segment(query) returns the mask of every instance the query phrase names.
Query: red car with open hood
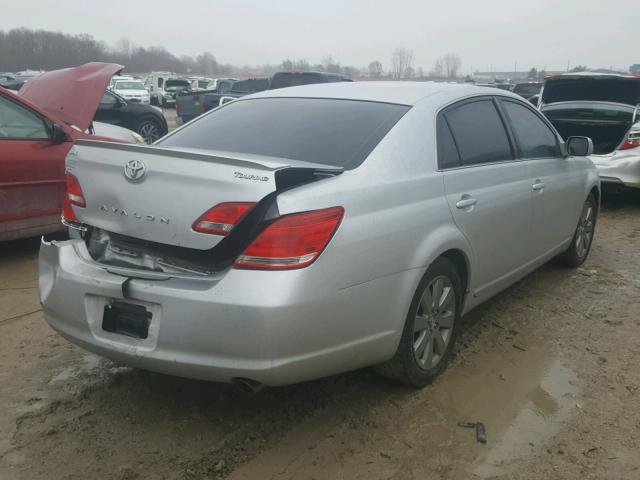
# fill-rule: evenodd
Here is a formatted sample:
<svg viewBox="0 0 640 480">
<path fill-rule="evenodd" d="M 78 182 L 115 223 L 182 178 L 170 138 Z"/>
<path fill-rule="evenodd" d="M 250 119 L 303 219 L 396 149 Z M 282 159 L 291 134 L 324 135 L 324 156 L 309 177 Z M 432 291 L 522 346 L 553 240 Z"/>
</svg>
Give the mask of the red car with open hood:
<svg viewBox="0 0 640 480">
<path fill-rule="evenodd" d="M 100 101 L 112 76 L 124 68 L 120 65 L 100 63 L 89 63 L 82 66 L 44 73 L 28 81 L 17 95 L 0 87 L 0 241 L 28 237 L 56 231 L 63 228 L 60 219 L 65 191 L 65 159 L 75 140 L 84 139 L 113 140 L 88 133 Z"/>
</svg>

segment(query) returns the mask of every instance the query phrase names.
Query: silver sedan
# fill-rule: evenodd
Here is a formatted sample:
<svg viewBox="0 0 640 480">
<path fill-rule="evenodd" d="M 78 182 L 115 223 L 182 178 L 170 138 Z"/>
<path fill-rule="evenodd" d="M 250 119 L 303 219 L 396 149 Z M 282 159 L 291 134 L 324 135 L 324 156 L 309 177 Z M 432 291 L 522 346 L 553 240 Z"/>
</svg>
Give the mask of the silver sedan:
<svg viewBox="0 0 640 480">
<path fill-rule="evenodd" d="M 425 386 L 446 367 L 464 314 L 555 257 L 571 268 L 583 264 L 591 247 L 600 197 L 600 184 L 594 164 L 584 156 L 593 152 L 591 139 L 576 136 L 564 143 L 549 122 L 526 101 L 504 90 L 435 83 L 355 82 L 315 85 L 263 92 L 231 102 L 191 122 L 149 147 L 89 142 L 78 142 L 67 158 L 67 198 L 63 217 L 74 233 L 71 241 L 43 241 L 40 256 L 40 293 L 47 322 L 70 341 L 99 354 L 133 366 L 176 375 L 252 386 L 289 384 L 373 365 L 386 376 L 416 387 Z"/>
</svg>

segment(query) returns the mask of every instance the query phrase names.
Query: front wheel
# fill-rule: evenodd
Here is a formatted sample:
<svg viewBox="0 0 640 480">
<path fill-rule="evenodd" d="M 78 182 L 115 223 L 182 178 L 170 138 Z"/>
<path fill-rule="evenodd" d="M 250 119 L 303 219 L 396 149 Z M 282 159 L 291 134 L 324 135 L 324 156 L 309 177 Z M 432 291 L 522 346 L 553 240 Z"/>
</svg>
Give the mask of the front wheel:
<svg viewBox="0 0 640 480">
<path fill-rule="evenodd" d="M 597 205 L 593 194 L 590 194 L 583 205 L 578 223 L 570 247 L 561 255 L 560 260 L 562 264 L 570 268 L 576 268 L 583 264 L 588 256 L 592 244 L 597 216 Z"/>
<path fill-rule="evenodd" d="M 399 347 L 394 357 L 389 361 L 377 367 L 378 372 L 387 377 L 408 385 L 420 388 L 430 383 L 447 367 L 459 327 L 462 302 L 462 289 L 460 277 L 452 262 L 445 258 L 439 258 L 428 268 L 415 293 L 411 303 Z"/>
</svg>

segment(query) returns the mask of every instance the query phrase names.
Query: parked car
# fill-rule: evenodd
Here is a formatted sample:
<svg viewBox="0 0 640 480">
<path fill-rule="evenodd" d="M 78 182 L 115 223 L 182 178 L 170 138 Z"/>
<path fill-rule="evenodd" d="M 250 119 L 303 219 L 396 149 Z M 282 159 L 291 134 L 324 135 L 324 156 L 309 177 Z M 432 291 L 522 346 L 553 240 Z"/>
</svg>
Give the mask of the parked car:
<svg viewBox="0 0 640 480">
<path fill-rule="evenodd" d="M 215 91 L 180 96 L 176 104 L 177 113 L 181 120 L 185 123 L 210 110 L 217 107 L 226 100 L 238 98 L 253 92 L 243 90 L 250 87 L 248 83 L 237 87 L 231 82 L 227 85 L 219 84 Z M 309 84 L 341 82 L 351 82 L 352 80 L 343 75 L 320 72 L 277 72 L 270 78 L 268 82 L 263 79 L 259 79 L 251 85 L 255 92 Z"/>
<path fill-rule="evenodd" d="M 140 103 L 146 105 L 150 105 L 150 95 L 140 80 L 117 80 L 112 83 L 111 90 L 124 99 L 133 103 Z"/>
<path fill-rule="evenodd" d="M 161 104 L 164 92 L 164 85 L 166 80 L 173 77 L 175 73 L 169 72 L 151 72 L 146 78 L 144 84 L 150 95 L 151 99 L 151 104 L 156 105 Z"/>
<path fill-rule="evenodd" d="M 9 75 L 5 75 L 4 79 L 0 79 L 0 87 L 15 91 L 19 91 L 22 86 L 29 80 L 34 77 L 38 75 L 43 72 L 37 71 L 28 70 L 26 71 L 18 72 L 14 74 Z"/>
<path fill-rule="evenodd" d="M 15 78 L 13 74 L 9 73 L 1 73 L 0 76 L 0 87 L 10 89 L 9 86 L 13 84 L 15 80 Z"/>
<path fill-rule="evenodd" d="M 576 135 L 582 135 L 592 137 L 594 145 L 594 154 L 591 158 L 596 165 L 601 179 L 607 190 L 621 192 L 629 188 L 640 189 L 640 76 L 591 73 L 584 72 L 559 75 L 546 79 L 539 108 L 549 119 L 564 138 Z"/>
<path fill-rule="evenodd" d="M 536 82 L 522 82 L 524 83 L 519 83 L 514 86 L 512 91 L 517 94 L 528 100 L 529 100 L 534 96 L 539 95 L 542 88 L 542 83 Z"/>
<path fill-rule="evenodd" d="M 173 78 L 165 81 L 164 91 L 160 100 L 160 106 L 165 107 L 174 106 L 176 102 L 176 96 L 184 92 L 189 91 L 191 85 L 189 81 L 185 79 Z"/>
<path fill-rule="evenodd" d="M 146 143 L 152 143 L 161 137 L 167 134 L 168 130 L 166 119 L 160 110 L 156 107 L 136 102 L 132 102 L 123 98 L 111 90 L 106 90 L 101 99 L 95 115 L 95 120 L 120 126 L 134 131 L 143 137 Z"/>
<path fill-rule="evenodd" d="M 134 77 L 130 76 L 116 75 L 111 78 L 109 86 L 112 89 L 115 83 L 116 82 L 122 80 L 129 80 L 127 81 L 135 80 Z"/>
<path fill-rule="evenodd" d="M 176 102 L 176 114 L 180 119 L 182 123 L 186 123 L 192 120 L 202 113 L 218 106 L 226 100 L 237 98 L 252 93 L 254 93 L 268 89 L 270 81 L 270 77 L 262 77 L 238 81 L 227 79 L 217 79 L 212 90 L 208 89 L 203 92 L 196 92 L 184 94 L 177 97 Z"/>
<path fill-rule="evenodd" d="M 168 135 L 151 148 L 84 141 L 77 144 L 67 163 L 68 194 L 65 219 L 85 232 L 68 242 L 43 241 L 40 252 L 40 294 L 46 321 L 67 339 L 93 352 L 136 367 L 188 377 L 236 383 L 252 387 L 293 383 L 371 365 L 390 377 L 420 388 L 446 368 L 463 314 L 560 254 L 567 265 L 576 267 L 586 260 L 592 240 L 600 196 L 598 174 L 588 157 L 590 140 L 581 136 L 564 143 L 548 121 L 524 99 L 509 92 L 451 84 L 400 82 L 362 82 L 313 85 L 258 93 L 230 102 Z"/>
<path fill-rule="evenodd" d="M 24 86 L 19 95 L 0 87 L 0 241 L 22 238 L 57 231 L 64 228 L 60 222 L 65 186 L 64 161 L 75 140 L 92 138 L 111 140 L 114 133 L 126 142 L 125 132 L 115 132 L 100 125 L 94 125 L 95 133 L 92 129 L 92 119 L 102 91 L 107 87 L 110 76 L 123 67 L 118 65 L 102 64 L 89 64 L 81 67 L 48 73 L 34 79 Z M 91 81 L 77 82 L 84 75 L 91 76 Z"/>
<path fill-rule="evenodd" d="M 190 91 L 205 90 L 209 85 L 209 84 L 215 81 L 214 79 L 206 77 L 190 77 L 186 79 L 190 82 Z"/>
</svg>

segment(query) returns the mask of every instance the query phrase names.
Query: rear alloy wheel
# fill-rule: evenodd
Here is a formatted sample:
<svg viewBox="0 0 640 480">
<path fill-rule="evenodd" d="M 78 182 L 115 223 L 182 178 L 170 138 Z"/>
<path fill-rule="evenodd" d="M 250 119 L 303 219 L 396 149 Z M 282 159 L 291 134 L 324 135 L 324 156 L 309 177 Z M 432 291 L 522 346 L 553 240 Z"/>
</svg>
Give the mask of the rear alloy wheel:
<svg viewBox="0 0 640 480">
<path fill-rule="evenodd" d="M 380 374 L 414 387 L 422 387 L 428 384 L 444 370 L 450 358 L 453 346 L 458 330 L 462 300 L 462 289 L 459 275 L 451 261 L 446 258 L 439 258 L 429 267 L 415 293 L 409 310 L 400 344 L 394 357 L 388 362 L 377 367 Z"/>
<path fill-rule="evenodd" d="M 597 206 L 593 195 L 591 193 L 583 205 L 583 206 L 572 242 L 569 248 L 560 258 L 561 262 L 566 266 L 571 268 L 575 268 L 581 265 L 586 259 L 589 253 L 592 244 L 597 216 Z"/>
<path fill-rule="evenodd" d="M 452 336 L 453 326 L 456 313 L 456 307 L 455 296 L 451 280 L 445 276 L 437 276 L 426 288 L 420 301 L 418 311 L 414 320 L 414 333 L 413 346 L 415 359 L 422 368 L 427 370 L 437 367 L 438 363 L 443 359 Z"/>
<path fill-rule="evenodd" d="M 147 144 L 151 144 L 160 138 L 160 129 L 157 123 L 153 120 L 148 119 L 140 122 L 138 126 L 137 132 L 142 136 Z"/>
</svg>

